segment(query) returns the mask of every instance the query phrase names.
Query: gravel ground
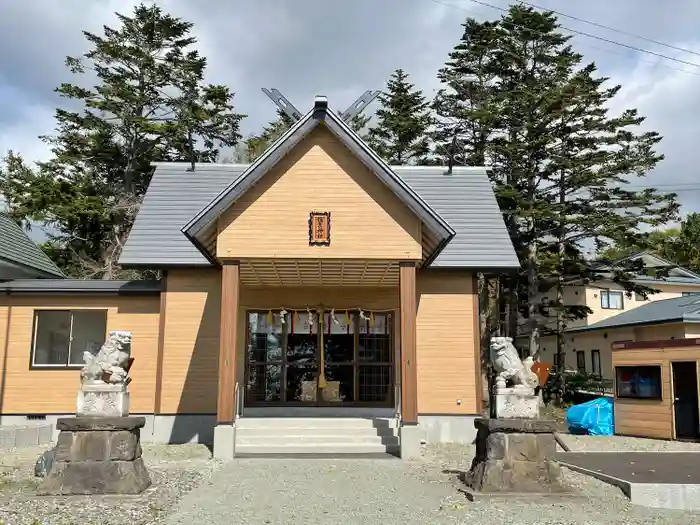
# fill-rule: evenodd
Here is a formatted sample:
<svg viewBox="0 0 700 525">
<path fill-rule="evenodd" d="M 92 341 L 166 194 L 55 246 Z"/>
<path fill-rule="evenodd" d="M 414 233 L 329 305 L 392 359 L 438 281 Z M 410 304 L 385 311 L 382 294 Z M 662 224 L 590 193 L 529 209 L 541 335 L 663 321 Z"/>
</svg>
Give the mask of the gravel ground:
<svg viewBox="0 0 700 525">
<path fill-rule="evenodd" d="M 198 445 L 164 446 L 156 445 L 144 445 L 144 458 L 153 483 L 152 487 L 138 496 L 84 496 L 62 497 L 37 497 L 34 493 L 40 480 L 32 475 L 36 459 L 46 448 L 27 448 L 0 451 L 0 524 L 13 525 L 32 525 L 36 524 L 57 525 L 137 525 L 154 523 L 168 512 L 183 496 L 212 474 L 220 464 L 210 460 L 210 453 L 206 447 Z"/>
<path fill-rule="evenodd" d="M 700 514 L 633 507 L 619 490 L 597 480 L 563 469 L 564 482 L 574 489 L 577 497 L 500 499 L 470 501 L 457 490 L 459 473 L 469 468 L 473 453 L 473 446 L 450 445 L 426 447 L 422 461 L 404 462 L 397 460 L 308 460 L 254 459 L 238 460 L 218 470 L 203 487 L 185 496 L 172 515 L 165 520 L 166 525 L 204 524 L 211 525 L 243 524 L 308 525 L 334 523 L 372 525 L 437 525 L 478 523 L 485 525 L 509 524 L 528 525 L 590 525 L 655 524 L 696 525 L 700 522 Z M 649 440 L 638 446 L 623 445 L 622 438 L 576 438 L 571 443 L 572 449 L 610 450 L 617 446 L 629 449 L 664 449 L 666 443 Z"/>
<path fill-rule="evenodd" d="M 619 490 L 592 478 L 563 469 L 564 482 L 573 488 L 577 496 L 560 498 L 500 498 L 470 502 L 458 490 L 460 473 L 468 469 L 473 455 L 473 446 L 450 445 L 425 447 L 423 460 L 412 462 L 389 459 L 304 460 L 300 459 L 240 459 L 225 465 L 211 461 L 208 450 L 200 445 L 144 446 L 144 456 L 155 485 L 142 495 L 127 497 L 104 497 L 36 498 L 34 492 L 37 482 L 32 474 L 34 461 L 42 449 L 26 449 L 2 453 L 0 461 L 0 522 L 9 525 L 32 525 L 43 522 L 52 525 L 128 524 L 191 525 L 267 524 L 308 525 L 334 523 L 372 525 L 445 525 L 449 524 L 588 525 L 656 524 L 693 525 L 700 523 L 700 514 L 633 507 Z M 700 445 L 618 437 L 568 436 L 563 437 L 573 451 L 646 450 L 700 450 Z"/>
</svg>

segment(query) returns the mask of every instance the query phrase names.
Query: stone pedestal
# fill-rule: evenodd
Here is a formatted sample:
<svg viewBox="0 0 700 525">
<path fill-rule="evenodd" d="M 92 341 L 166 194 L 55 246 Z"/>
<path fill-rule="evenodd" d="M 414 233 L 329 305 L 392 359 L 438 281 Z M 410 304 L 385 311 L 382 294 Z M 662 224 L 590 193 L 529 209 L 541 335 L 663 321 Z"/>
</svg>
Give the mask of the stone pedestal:
<svg viewBox="0 0 700 525">
<path fill-rule="evenodd" d="M 566 488 L 560 484 L 560 472 L 558 464 L 554 460 L 556 445 L 554 434 L 557 422 L 551 421 L 520 419 L 499 419 L 479 418 L 474 421 L 477 429 L 476 454 L 465 480 L 468 486 L 473 490 L 484 493 L 543 493 L 566 492 Z"/>
<path fill-rule="evenodd" d="M 534 394 L 534 390 L 527 388 L 513 388 L 497 387 L 494 394 L 496 407 L 496 413 L 498 418 L 507 419 L 530 419 L 539 417 L 539 407 L 540 401 L 539 396 Z"/>
<path fill-rule="evenodd" d="M 145 424 L 145 417 L 77 417 L 57 419 L 57 428 L 60 432 L 57 443 L 54 463 L 38 489 L 38 495 L 138 494 L 150 486 L 151 481 L 142 458 L 140 442 L 140 430 Z"/>
<path fill-rule="evenodd" d="M 99 383 L 86 383 L 82 385 L 77 397 L 77 409 L 76 413 L 78 417 L 126 417 L 129 413 L 129 394 L 124 383 L 119 384 Z"/>
</svg>

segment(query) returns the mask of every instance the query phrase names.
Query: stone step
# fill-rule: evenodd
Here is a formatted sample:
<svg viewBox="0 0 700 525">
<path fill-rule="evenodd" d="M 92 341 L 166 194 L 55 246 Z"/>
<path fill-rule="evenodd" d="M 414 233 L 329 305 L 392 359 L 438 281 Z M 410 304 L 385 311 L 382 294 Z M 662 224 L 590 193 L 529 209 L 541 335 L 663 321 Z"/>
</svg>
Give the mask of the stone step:
<svg viewBox="0 0 700 525">
<path fill-rule="evenodd" d="M 241 426 L 236 424 L 236 435 L 264 439 L 268 437 L 274 437 L 282 435 L 292 437 L 313 435 L 318 436 L 339 436 L 350 435 L 358 437 L 378 437 L 396 436 L 398 432 L 396 428 L 350 427 L 341 428 L 335 427 L 273 427 L 260 427 L 256 426 L 250 427 Z"/>
<path fill-rule="evenodd" d="M 399 448 L 398 445 L 386 445 L 379 443 L 362 443 L 342 442 L 330 444 L 324 441 L 315 442 L 284 444 L 236 444 L 235 454 L 278 455 L 331 455 L 336 456 L 366 454 L 397 453 Z"/>
<path fill-rule="evenodd" d="M 398 445 L 398 437 L 391 435 L 385 436 L 373 435 L 345 435 L 341 434 L 331 435 L 319 435 L 310 432 L 305 434 L 289 435 L 285 433 L 274 435 L 267 435 L 263 436 L 246 434 L 240 434 L 236 432 L 236 445 L 253 445 L 258 444 L 266 446 L 279 445 L 303 445 L 309 443 L 318 443 L 326 445 L 333 445 L 346 443 L 361 444 Z"/>
<path fill-rule="evenodd" d="M 398 422 L 393 418 L 356 418 L 328 417 L 324 418 L 302 417 L 242 417 L 236 420 L 236 425 L 237 429 L 244 428 L 276 428 L 299 429 L 311 429 L 315 428 L 340 429 L 344 430 L 349 429 L 369 428 L 380 429 L 396 428 Z"/>
</svg>

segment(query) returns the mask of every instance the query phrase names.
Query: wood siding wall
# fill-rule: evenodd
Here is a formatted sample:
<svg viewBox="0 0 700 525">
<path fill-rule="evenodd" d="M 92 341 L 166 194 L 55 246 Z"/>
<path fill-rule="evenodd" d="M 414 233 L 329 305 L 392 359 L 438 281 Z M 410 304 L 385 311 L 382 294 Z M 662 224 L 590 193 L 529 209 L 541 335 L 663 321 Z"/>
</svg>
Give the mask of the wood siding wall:
<svg viewBox="0 0 700 525">
<path fill-rule="evenodd" d="M 221 258 L 308 258 L 421 260 L 421 221 L 329 131 L 322 127 L 315 130 L 295 148 L 255 186 L 246 192 L 220 219 L 216 255 Z M 331 212 L 331 246 L 309 246 L 309 215 L 311 211 Z"/>
<path fill-rule="evenodd" d="M 700 361 L 700 346 L 682 347 L 612 349 L 613 366 L 634 366 L 657 365 L 662 367 L 662 400 L 615 399 L 615 430 L 617 434 L 667 439 L 674 439 L 675 435 L 671 365 L 672 361 Z"/>
<path fill-rule="evenodd" d="M 131 397 L 131 412 L 136 413 L 150 413 L 154 412 L 160 301 L 157 296 L 121 297 L 109 297 L 3 296 L 0 300 L 0 414 L 59 414 L 74 413 L 76 408 L 76 397 L 79 386 L 79 370 L 30 370 L 34 315 L 35 310 L 70 309 L 107 309 L 107 330 L 127 330 L 132 332 L 132 354 L 135 360 L 130 373 L 133 379 L 130 385 Z M 9 331 L 7 324 L 9 318 Z"/>
<path fill-rule="evenodd" d="M 220 314 L 221 276 L 220 269 L 174 269 L 168 272 L 166 287 L 163 356 L 163 378 L 160 405 L 162 414 L 216 413 L 217 399 Z"/>
<path fill-rule="evenodd" d="M 417 342 L 418 378 L 418 410 L 420 414 L 475 414 L 480 412 L 480 395 L 476 369 L 478 346 L 474 318 L 478 313 L 475 308 L 473 278 L 471 274 L 459 271 L 423 270 L 418 273 L 417 287 L 418 293 Z"/>
</svg>

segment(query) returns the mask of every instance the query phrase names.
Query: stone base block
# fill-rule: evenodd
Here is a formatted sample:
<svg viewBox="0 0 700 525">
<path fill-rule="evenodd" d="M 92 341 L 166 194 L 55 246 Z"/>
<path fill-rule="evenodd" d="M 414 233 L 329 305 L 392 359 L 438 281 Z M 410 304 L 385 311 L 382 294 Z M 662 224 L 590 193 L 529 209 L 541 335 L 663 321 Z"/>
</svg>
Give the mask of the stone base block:
<svg viewBox="0 0 700 525">
<path fill-rule="evenodd" d="M 125 417 L 129 415 L 130 401 L 129 394 L 124 385 L 98 384 L 83 384 L 77 396 L 77 409 L 76 414 L 80 417 Z"/>
<path fill-rule="evenodd" d="M 151 481 L 142 458 L 142 452 L 140 444 L 140 430 L 145 424 L 145 418 L 137 417 L 95 418 L 78 417 L 58 419 L 57 427 L 60 432 L 55 450 L 55 458 L 48 474 L 38 488 L 38 495 L 102 494 L 138 494 L 150 486 Z"/>
<path fill-rule="evenodd" d="M 556 445 L 553 432 L 556 428 L 556 423 L 552 421 L 480 418 L 474 421 L 477 429 L 476 454 L 465 480 L 468 486 L 477 491 L 492 493 L 506 492 L 521 493 L 537 493 L 566 492 L 566 488 L 560 483 L 560 467 L 554 460 Z"/>
<path fill-rule="evenodd" d="M 539 409 L 540 401 L 539 396 L 528 390 L 524 391 L 515 388 L 504 388 L 496 390 L 495 395 L 496 413 L 498 418 L 537 418 L 539 415 Z"/>
</svg>

